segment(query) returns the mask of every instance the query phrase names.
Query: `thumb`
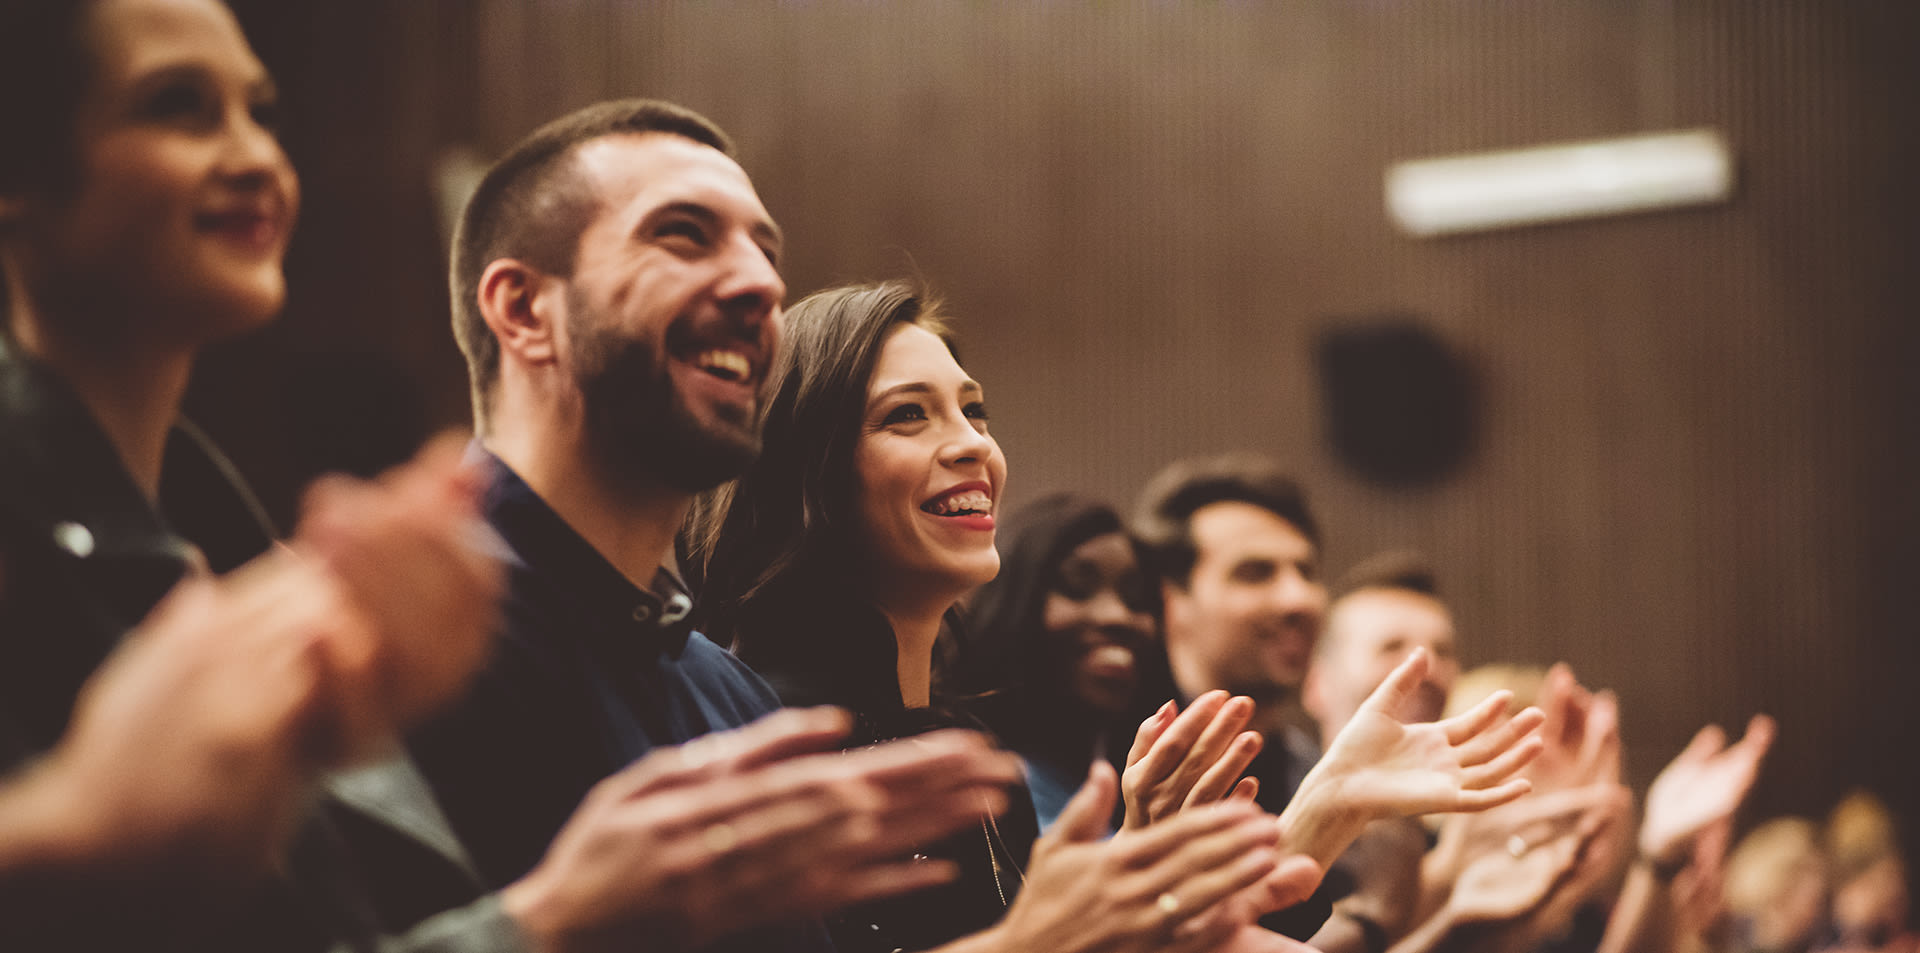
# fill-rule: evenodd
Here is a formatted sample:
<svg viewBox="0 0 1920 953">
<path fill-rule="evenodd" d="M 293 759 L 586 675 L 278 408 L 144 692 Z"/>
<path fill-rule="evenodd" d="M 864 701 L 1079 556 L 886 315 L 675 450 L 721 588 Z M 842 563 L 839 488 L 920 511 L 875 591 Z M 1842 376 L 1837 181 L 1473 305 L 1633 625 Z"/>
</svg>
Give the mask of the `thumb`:
<svg viewBox="0 0 1920 953">
<path fill-rule="evenodd" d="M 1069 842 L 1095 842 L 1106 836 L 1117 790 L 1117 780 L 1111 765 L 1102 760 L 1093 764 L 1086 782 L 1062 810 L 1052 830 L 1061 840 Z"/>
</svg>

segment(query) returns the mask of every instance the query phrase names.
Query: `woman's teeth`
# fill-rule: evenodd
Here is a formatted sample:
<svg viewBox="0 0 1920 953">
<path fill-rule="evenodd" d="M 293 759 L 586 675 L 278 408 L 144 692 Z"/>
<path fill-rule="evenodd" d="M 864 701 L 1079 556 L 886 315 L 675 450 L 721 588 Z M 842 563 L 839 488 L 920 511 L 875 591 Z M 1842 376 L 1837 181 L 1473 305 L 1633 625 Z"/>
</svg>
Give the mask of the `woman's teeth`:
<svg viewBox="0 0 1920 953">
<path fill-rule="evenodd" d="M 930 514 L 944 516 L 959 515 L 986 514 L 992 512 L 992 499 L 983 491 L 967 491 L 933 501 L 923 505 L 922 509 Z"/>
<path fill-rule="evenodd" d="M 703 352 L 696 356 L 694 362 L 697 367 L 717 377 L 731 381 L 739 381 L 747 379 L 751 373 L 751 365 L 746 356 L 734 351 L 716 349 Z"/>
</svg>

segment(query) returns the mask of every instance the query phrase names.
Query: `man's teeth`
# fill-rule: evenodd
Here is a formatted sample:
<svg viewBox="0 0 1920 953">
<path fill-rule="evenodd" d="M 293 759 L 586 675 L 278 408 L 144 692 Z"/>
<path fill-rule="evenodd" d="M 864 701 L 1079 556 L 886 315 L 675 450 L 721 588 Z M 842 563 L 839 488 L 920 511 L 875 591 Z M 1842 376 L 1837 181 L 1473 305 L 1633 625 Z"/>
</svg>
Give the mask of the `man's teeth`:
<svg viewBox="0 0 1920 953">
<path fill-rule="evenodd" d="M 973 513 L 992 513 L 992 499 L 983 491 L 967 491 L 931 502 L 922 508 L 935 515 L 951 515 L 964 512 Z"/>
<path fill-rule="evenodd" d="M 751 365 L 746 356 L 734 351 L 716 349 L 700 353 L 695 359 L 695 365 L 709 372 L 716 372 L 730 380 L 744 380 L 751 375 Z"/>
</svg>

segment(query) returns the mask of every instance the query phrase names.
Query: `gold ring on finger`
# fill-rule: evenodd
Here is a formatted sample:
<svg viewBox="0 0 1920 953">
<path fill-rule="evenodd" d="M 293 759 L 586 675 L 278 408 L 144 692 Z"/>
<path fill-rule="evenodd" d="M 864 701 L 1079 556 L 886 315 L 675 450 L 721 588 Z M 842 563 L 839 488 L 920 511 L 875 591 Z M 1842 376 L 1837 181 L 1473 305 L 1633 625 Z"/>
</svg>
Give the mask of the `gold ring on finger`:
<svg viewBox="0 0 1920 953">
<path fill-rule="evenodd" d="M 1513 834 L 1507 839 L 1506 850 L 1513 858 L 1518 859 L 1524 856 L 1531 846 L 1520 834 Z"/>
</svg>

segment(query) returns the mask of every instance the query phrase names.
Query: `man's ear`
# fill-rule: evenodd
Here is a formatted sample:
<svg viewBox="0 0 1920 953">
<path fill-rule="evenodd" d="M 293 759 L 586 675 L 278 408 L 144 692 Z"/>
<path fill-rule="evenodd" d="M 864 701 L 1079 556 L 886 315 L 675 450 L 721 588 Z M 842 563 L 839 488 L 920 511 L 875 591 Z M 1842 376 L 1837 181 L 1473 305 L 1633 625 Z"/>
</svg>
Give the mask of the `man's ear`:
<svg viewBox="0 0 1920 953">
<path fill-rule="evenodd" d="M 564 296 L 563 283 L 519 259 L 503 258 L 490 263 L 483 271 L 478 283 L 477 296 L 480 314 L 497 341 L 503 355 L 511 353 L 523 364 L 538 365 L 554 362 L 557 354 L 556 335 L 564 314 L 559 305 Z"/>
<path fill-rule="evenodd" d="M 1162 611 L 1161 627 L 1163 640 L 1169 631 L 1177 627 L 1183 627 L 1189 616 L 1190 608 L 1187 590 L 1176 581 L 1169 579 L 1164 579 L 1159 582 Z"/>
<path fill-rule="evenodd" d="M 1322 726 L 1326 725 L 1328 717 L 1324 665 L 1321 659 L 1315 658 L 1310 664 L 1303 680 L 1301 694 L 1301 706 L 1306 713 Z"/>
</svg>

